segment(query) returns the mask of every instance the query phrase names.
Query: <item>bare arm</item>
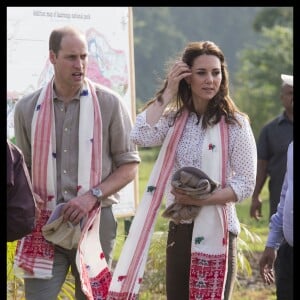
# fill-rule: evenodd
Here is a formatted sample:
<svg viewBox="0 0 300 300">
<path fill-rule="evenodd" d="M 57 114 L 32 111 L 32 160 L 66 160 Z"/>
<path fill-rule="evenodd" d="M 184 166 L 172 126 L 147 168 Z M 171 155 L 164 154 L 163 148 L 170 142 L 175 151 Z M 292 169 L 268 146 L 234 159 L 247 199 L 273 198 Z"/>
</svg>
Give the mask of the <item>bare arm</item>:
<svg viewBox="0 0 300 300">
<path fill-rule="evenodd" d="M 119 167 L 109 176 L 102 182 L 98 185 L 103 193 L 103 198 L 106 198 L 111 195 L 117 192 L 124 187 L 135 178 L 138 168 L 138 162 L 133 162 L 124 164 Z M 74 198 L 67 202 L 63 209 L 64 219 L 70 221 L 74 224 L 79 223 L 82 218 L 86 216 L 89 211 L 93 209 L 97 201 L 95 197 L 90 194 L 92 193 L 88 192 L 80 196 Z"/>
<path fill-rule="evenodd" d="M 100 187 L 103 193 L 104 197 L 105 198 L 117 192 L 124 187 L 134 179 L 137 173 L 139 163 L 137 162 L 131 162 L 133 163 L 128 163 L 124 164 L 119 167 L 109 176 L 100 184 Z"/>
<path fill-rule="evenodd" d="M 212 193 L 208 198 L 199 200 L 200 199 L 195 199 L 190 196 L 185 194 L 185 192 L 180 190 L 181 189 L 175 189 L 173 188 L 171 192 L 175 197 L 175 201 L 178 203 L 186 205 L 193 205 L 197 206 L 225 204 L 229 202 L 236 202 L 237 198 L 232 188 L 231 187 L 227 187 L 225 188 L 219 189 Z"/>
<path fill-rule="evenodd" d="M 257 168 L 256 185 L 253 193 L 251 205 L 250 210 L 250 217 L 255 218 L 257 221 L 261 216 L 261 209 L 262 203 L 259 196 L 262 189 L 266 181 L 268 175 L 267 172 L 268 161 L 266 160 L 258 160 L 257 164 Z"/>
</svg>

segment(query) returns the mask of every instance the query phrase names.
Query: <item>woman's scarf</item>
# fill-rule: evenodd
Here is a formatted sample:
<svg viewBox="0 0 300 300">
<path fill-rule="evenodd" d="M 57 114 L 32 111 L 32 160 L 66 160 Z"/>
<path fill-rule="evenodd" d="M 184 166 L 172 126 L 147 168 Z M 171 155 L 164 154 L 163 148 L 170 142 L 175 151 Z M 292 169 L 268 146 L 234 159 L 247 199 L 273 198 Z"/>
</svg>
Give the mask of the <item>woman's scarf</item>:
<svg viewBox="0 0 300 300">
<path fill-rule="evenodd" d="M 31 137 L 32 145 L 32 178 L 33 190 L 45 201 L 45 205 L 41 212 L 40 216 L 32 233 L 18 241 L 14 264 L 15 275 L 25 278 L 33 278 L 48 279 L 52 277 L 52 271 L 54 256 L 54 245 L 46 241 L 42 234 L 42 228 L 46 223 L 57 204 L 56 185 L 56 152 L 55 127 L 53 101 L 53 78 L 42 90 L 37 102 L 33 116 Z M 102 160 L 102 124 L 100 108 L 95 89 L 91 81 L 86 79 L 80 95 L 79 138 L 78 179 L 78 197 L 101 182 Z M 101 207 L 97 207 L 90 212 L 82 232 L 78 247 L 76 260 L 81 278 L 83 290 L 89 299 L 106 296 L 109 284 L 100 288 L 93 285 L 94 281 L 110 282 L 111 276 L 106 263 L 99 239 L 99 227 Z M 91 248 L 93 248 L 92 255 L 96 257 L 90 261 Z M 94 246 L 88 244 L 92 242 Z"/>
<path fill-rule="evenodd" d="M 201 208 L 194 222 L 192 238 L 191 255 L 190 278 L 190 300 L 198 299 L 217 300 L 223 299 L 227 274 L 227 264 L 228 240 L 229 236 L 227 218 L 226 205 L 206 205 Z M 227 126 L 222 118 L 220 123 L 207 129 L 203 144 L 201 169 L 213 180 L 220 183 L 222 187 L 225 187 L 226 170 L 226 166 L 228 154 L 228 135 Z"/>
<path fill-rule="evenodd" d="M 181 117 L 177 119 L 174 125 L 169 131 L 163 144 L 156 162 L 151 173 L 147 188 L 139 205 L 114 272 L 107 300 L 132 300 L 137 299 L 145 268 L 152 234 L 159 209 L 164 193 L 166 183 L 173 169 L 176 149 L 188 117 L 188 112 L 184 111 Z M 228 235 L 225 206 L 217 205 L 203 206 L 195 220 L 191 250 L 190 283 L 190 299 L 222 299 L 224 291 L 227 269 L 227 257 Z M 208 129 L 204 142 L 203 157 L 203 171 L 215 181 L 225 183 L 225 170 L 227 158 L 227 128 L 223 119 L 220 123 Z"/>
</svg>

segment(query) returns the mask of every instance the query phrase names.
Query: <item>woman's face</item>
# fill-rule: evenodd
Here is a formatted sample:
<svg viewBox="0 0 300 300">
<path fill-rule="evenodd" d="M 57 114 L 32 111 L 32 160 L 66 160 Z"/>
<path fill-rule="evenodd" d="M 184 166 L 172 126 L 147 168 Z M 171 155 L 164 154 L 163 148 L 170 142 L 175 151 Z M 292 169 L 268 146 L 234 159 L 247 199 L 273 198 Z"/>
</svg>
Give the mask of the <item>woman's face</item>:
<svg viewBox="0 0 300 300">
<path fill-rule="evenodd" d="M 192 67 L 191 68 L 192 73 L 187 80 L 191 87 L 192 94 L 194 101 L 205 101 L 207 102 L 215 96 L 219 90 L 222 78 L 221 67 L 221 63 L 218 57 L 213 55 L 208 55 L 204 54 L 199 56 L 195 59 Z"/>
</svg>

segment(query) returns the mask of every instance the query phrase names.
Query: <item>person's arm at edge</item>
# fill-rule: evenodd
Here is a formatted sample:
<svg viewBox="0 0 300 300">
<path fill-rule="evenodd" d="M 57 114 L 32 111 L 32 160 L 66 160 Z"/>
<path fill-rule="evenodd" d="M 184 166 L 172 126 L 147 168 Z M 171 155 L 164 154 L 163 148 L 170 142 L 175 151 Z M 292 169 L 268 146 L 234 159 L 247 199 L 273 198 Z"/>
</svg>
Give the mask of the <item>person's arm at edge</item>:
<svg viewBox="0 0 300 300">
<path fill-rule="evenodd" d="M 259 197 L 259 196 L 266 181 L 268 175 L 267 172 L 268 161 L 264 160 L 258 159 L 257 164 L 257 168 L 256 183 L 254 191 L 252 196 L 250 210 L 250 216 L 251 218 L 255 218 L 257 221 L 262 216 L 261 213 L 262 203 Z"/>
</svg>

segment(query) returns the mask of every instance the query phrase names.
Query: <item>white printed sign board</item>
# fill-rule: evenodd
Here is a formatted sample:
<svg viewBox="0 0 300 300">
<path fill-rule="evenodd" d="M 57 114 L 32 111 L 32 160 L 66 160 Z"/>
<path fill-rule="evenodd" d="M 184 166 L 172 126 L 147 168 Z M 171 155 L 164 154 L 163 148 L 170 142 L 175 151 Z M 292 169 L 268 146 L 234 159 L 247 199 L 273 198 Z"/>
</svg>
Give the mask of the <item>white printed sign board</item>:
<svg viewBox="0 0 300 300">
<path fill-rule="evenodd" d="M 87 76 L 94 81 L 104 84 L 120 94 L 127 106 L 133 120 L 135 116 L 134 74 L 133 49 L 132 9 L 128 7 L 7 7 L 7 135 L 10 139 L 14 136 L 13 125 L 13 111 L 14 103 L 21 97 L 43 86 L 53 76 L 53 67 L 48 58 L 49 35 L 54 28 L 66 25 L 73 25 L 85 32 L 88 43 L 89 57 Z M 120 204 L 114 206 L 115 214 L 119 217 L 125 217 L 134 215 L 137 202 L 136 188 L 137 179 L 120 192 Z"/>
</svg>

